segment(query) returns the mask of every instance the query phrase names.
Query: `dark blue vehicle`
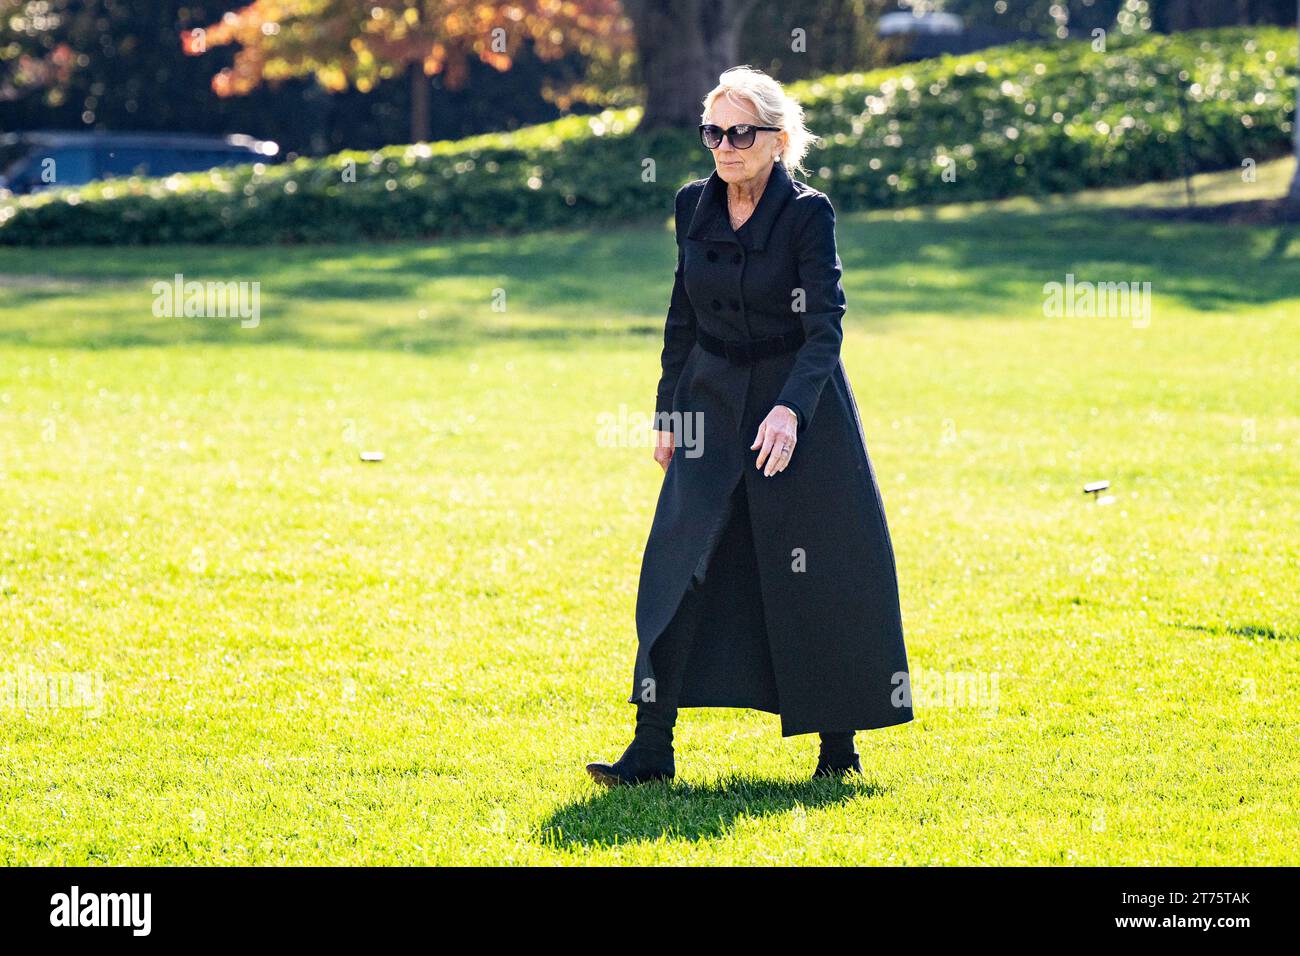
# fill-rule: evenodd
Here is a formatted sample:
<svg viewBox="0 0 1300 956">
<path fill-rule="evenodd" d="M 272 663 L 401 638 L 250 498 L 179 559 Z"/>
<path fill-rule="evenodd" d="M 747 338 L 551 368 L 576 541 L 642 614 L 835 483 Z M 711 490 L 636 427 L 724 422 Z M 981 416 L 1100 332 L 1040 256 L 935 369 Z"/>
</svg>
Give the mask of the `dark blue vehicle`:
<svg viewBox="0 0 1300 956">
<path fill-rule="evenodd" d="M 240 134 L 223 137 L 181 134 L 43 131 L 0 135 L 0 191 L 22 194 L 50 188 L 78 186 L 100 179 L 135 176 L 158 176 L 207 170 L 214 167 L 274 161 L 280 149 L 274 142 L 257 140 Z"/>
</svg>

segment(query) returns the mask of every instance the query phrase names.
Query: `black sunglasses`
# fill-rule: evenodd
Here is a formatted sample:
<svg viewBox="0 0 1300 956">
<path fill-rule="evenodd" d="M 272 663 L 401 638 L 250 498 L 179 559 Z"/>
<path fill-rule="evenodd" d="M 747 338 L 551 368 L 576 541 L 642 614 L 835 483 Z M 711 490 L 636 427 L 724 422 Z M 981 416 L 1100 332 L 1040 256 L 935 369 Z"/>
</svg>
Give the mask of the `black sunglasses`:
<svg viewBox="0 0 1300 956">
<path fill-rule="evenodd" d="M 711 150 L 717 148 L 721 145 L 724 134 L 729 140 L 732 146 L 737 149 L 749 149 L 755 141 L 757 131 L 765 131 L 780 132 L 780 127 L 764 126 L 758 126 L 747 124 L 734 125 L 724 131 L 721 127 L 711 124 L 701 124 L 699 128 L 702 145 Z"/>
</svg>

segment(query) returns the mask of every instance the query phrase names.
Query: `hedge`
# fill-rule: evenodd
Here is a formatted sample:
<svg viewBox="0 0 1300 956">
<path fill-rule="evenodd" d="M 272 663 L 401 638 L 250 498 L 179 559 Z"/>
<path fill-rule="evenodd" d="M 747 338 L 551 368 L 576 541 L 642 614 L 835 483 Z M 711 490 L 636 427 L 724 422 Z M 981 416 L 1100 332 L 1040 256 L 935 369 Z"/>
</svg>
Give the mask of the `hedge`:
<svg viewBox="0 0 1300 956">
<path fill-rule="evenodd" d="M 1283 29 L 1227 29 L 1116 40 L 1099 53 L 1086 41 L 1022 44 L 868 72 L 797 82 L 788 88 L 805 106 L 809 125 L 822 139 L 806 161 L 811 184 L 828 192 L 841 210 L 1044 194 L 1163 179 L 1270 158 L 1289 151 L 1295 99 L 1296 35 Z M 277 166 L 247 166 L 155 179 L 116 180 L 0 202 L 0 243 L 35 245 L 89 244 L 334 242 L 512 232 L 663 216 L 681 182 L 707 175 L 713 163 L 692 131 L 636 132 L 639 109 L 571 117 L 513 132 L 295 161 Z"/>
</svg>

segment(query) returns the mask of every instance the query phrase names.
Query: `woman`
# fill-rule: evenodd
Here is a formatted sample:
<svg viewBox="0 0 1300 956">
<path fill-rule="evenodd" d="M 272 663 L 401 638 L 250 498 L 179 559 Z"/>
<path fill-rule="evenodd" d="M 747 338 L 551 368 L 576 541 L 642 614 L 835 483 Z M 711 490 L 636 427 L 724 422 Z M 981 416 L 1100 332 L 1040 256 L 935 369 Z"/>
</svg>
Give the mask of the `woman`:
<svg viewBox="0 0 1300 956">
<path fill-rule="evenodd" d="M 587 765 L 594 780 L 609 786 L 674 777 L 673 729 L 679 707 L 747 707 L 780 714 L 782 736 L 819 732 L 821 747 L 814 777 L 862 772 L 853 732 L 902 723 L 912 718 L 892 543 L 854 399 L 839 356 L 845 303 L 834 233 L 835 213 L 826 195 L 792 178 L 811 144 L 802 109 L 773 78 L 746 66 L 727 70 L 705 101 L 701 137 L 717 167 L 708 178 L 686 184 L 676 195 L 677 270 L 667 317 L 656 407 L 656 460 L 666 471 L 641 570 L 636 612 L 639 646 L 630 701 L 637 705 L 635 737 L 618 762 Z"/>
</svg>

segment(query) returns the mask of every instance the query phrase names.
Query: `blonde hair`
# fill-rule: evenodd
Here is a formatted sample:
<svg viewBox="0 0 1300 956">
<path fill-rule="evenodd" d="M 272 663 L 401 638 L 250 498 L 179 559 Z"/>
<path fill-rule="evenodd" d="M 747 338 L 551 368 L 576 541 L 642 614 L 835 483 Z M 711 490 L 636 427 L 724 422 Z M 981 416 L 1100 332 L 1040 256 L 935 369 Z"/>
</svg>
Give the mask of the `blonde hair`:
<svg viewBox="0 0 1300 956">
<path fill-rule="evenodd" d="M 706 122 L 716 100 L 725 95 L 730 102 L 754 116 L 758 125 L 778 126 L 787 134 L 787 142 L 779 157 L 788 172 L 797 171 L 809 175 L 802 163 L 816 137 L 805 127 L 803 106 L 786 92 L 778 81 L 761 71 L 746 65 L 726 69 L 719 77 L 719 83 L 705 98 L 701 122 Z"/>
</svg>

